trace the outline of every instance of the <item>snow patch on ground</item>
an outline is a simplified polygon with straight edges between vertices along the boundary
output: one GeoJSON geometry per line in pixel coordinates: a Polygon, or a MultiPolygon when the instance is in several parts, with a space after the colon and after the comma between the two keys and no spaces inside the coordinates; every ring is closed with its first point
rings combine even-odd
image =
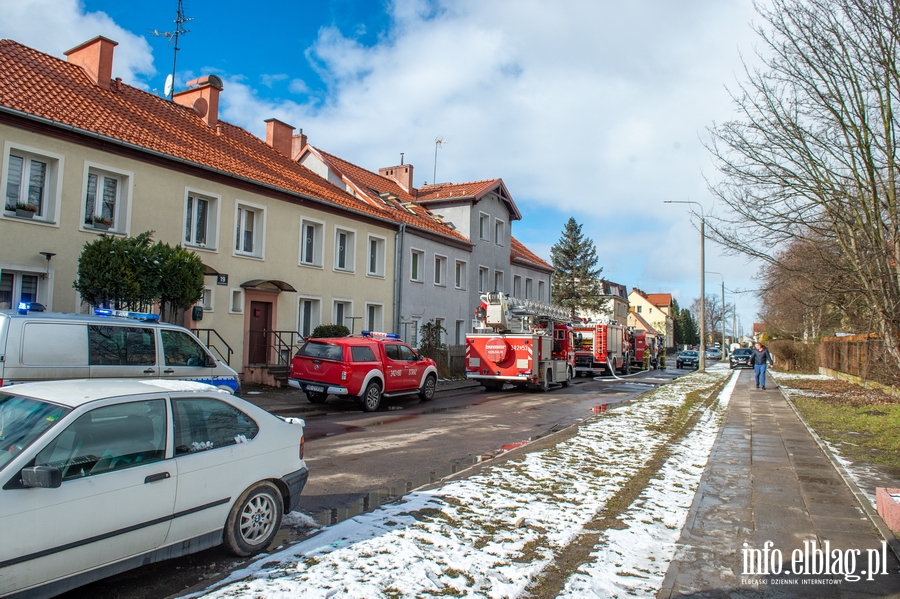
{"type": "MultiPolygon", "coordinates": [[[[690,392],[713,385],[729,376],[728,368],[715,368],[678,379],[582,425],[576,435],[557,444],[489,467],[466,479],[452,482],[432,491],[411,493],[398,502],[321,530],[317,536],[256,560],[203,593],[192,594],[213,599],[243,597],[252,599],[416,597],[435,594],[496,599],[519,597],[552,561],[555,554],[578,538],[587,524],[666,441],[665,424],[690,392]]],[[[565,592],[567,597],[596,597],[598,592],[651,595],[659,588],[683,526],[738,373],[733,373],[731,382],[719,398],[719,405],[703,413],[696,427],[674,448],[668,461],[625,517],[628,529],[609,531],[603,544],[595,548],[593,560],[572,577],[565,592]],[[608,576],[608,586],[591,587],[608,576]]]]}

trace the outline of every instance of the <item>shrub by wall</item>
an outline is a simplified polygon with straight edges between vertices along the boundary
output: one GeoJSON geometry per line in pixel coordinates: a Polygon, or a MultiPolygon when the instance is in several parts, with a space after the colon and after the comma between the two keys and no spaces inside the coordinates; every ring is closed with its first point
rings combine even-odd
{"type": "Polygon", "coordinates": [[[801,342],[784,339],[777,339],[771,341],[767,347],[775,359],[777,368],[781,370],[810,373],[818,372],[818,344],[812,343],[805,344],[801,342]]]}

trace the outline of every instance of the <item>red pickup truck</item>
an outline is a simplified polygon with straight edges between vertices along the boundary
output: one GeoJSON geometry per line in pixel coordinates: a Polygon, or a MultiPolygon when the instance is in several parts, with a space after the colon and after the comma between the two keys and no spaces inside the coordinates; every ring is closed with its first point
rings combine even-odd
{"type": "Polygon", "coordinates": [[[377,410],[383,398],[417,393],[424,402],[433,398],[437,380],[437,369],[434,361],[417,353],[414,349],[401,341],[397,335],[364,331],[359,336],[307,339],[292,359],[288,384],[304,391],[311,403],[323,403],[329,395],[356,396],[362,409],[367,412],[377,410]]]}

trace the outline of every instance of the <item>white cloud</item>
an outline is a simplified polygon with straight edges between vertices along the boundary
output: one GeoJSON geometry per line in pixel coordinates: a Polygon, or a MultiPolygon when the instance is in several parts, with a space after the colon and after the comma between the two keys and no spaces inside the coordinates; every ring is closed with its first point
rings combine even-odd
{"type": "MultiPolygon", "coordinates": [[[[708,214],[714,206],[701,173],[716,175],[701,141],[709,124],[729,119],[733,111],[725,88],[743,76],[740,55],[753,56],[752,0],[608,2],[569,0],[551,3],[533,0],[394,0],[390,5],[392,25],[372,46],[356,41],[360,31],[323,27],[312,47],[295,50],[311,62],[326,84],[326,91],[312,91],[303,79],[291,79],[287,89],[301,101],[264,99],[251,85],[254,73],[229,73],[221,100],[221,117],[263,137],[265,119],[274,117],[304,130],[313,144],[372,170],[397,163],[401,151],[416,168],[415,184],[433,180],[435,136],[452,139],[438,154],[437,180],[461,182],[502,176],[517,203],[527,207],[533,221],[516,223],[512,232],[546,260],[569,214],[585,225],[584,232],[596,241],[605,275],[629,286],[641,284],[655,291],[677,289],[686,294],[683,305],[696,296],[697,241],[686,210],[661,203],[670,199],[700,201],[708,214]]],[[[118,41],[115,71],[127,81],[153,72],[151,50],[144,39],[120,28],[104,13],[87,13],[76,0],[0,0],[0,34],[56,55],[100,33],[118,41]]],[[[726,287],[752,288],[756,268],[737,258],[718,258],[718,248],[708,243],[706,260],[728,275],[726,287]]],[[[262,78],[263,86],[295,77],[290,73],[262,78]]],[[[754,300],[747,298],[744,319],[753,319],[754,300]]]]}
{"type": "Polygon", "coordinates": [[[76,0],[0,0],[0,38],[8,38],[60,58],[65,58],[63,53],[100,34],[119,43],[115,52],[113,67],[114,76],[121,77],[129,84],[144,88],[141,77],[154,75],[155,70],[150,46],[144,38],[122,28],[103,12],[85,13],[83,4],[76,0]]]}

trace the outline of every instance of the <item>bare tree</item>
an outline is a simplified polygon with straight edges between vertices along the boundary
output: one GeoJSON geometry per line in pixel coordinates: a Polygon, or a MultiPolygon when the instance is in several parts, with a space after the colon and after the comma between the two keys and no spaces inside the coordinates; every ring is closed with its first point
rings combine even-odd
{"type": "MultiPolygon", "coordinates": [[[[734,304],[726,304],[723,311],[721,296],[711,294],[706,297],[705,311],[706,339],[711,342],[721,341],[723,318],[726,326],[726,337],[731,327],[730,326],[734,312],[734,304]]],[[[691,314],[695,322],[699,322],[700,302],[699,298],[693,300],[690,309],[691,314]]]]}
{"type": "Polygon", "coordinates": [[[770,0],[771,7],[755,6],[765,23],[756,29],[763,42],[759,55],[765,67],[746,70],[747,81],[732,96],[738,115],[735,120],[711,127],[708,146],[722,175],[720,182],[711,182],[710,189],[727,207],[727,214],[707,221],[710,235],[732,250],[778,265],[780,248],[793,241],[821,242],[837,249],[842,259],[832,264],[865,301],[895,363],[900,366],[900,213],[897,202],[897,122],[893,105],[900,99],[900,75],[897,64],[900,35],[900,3],[896,0],[770,0]]]}

